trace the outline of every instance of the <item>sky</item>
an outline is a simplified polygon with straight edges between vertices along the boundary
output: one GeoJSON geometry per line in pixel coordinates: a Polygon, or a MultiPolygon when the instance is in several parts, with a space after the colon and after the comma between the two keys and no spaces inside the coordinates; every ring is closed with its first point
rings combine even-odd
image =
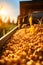
{"type": "Polygon", "coordinates": [[[7,16],[11,16],[10,17],[15,19],[16,22],[17,20],[18,15],[20,15],[20,1],[32,1],[30,0],[0,0],[0,6],[1,6],[6,10],[7,14],[7,16]]]}

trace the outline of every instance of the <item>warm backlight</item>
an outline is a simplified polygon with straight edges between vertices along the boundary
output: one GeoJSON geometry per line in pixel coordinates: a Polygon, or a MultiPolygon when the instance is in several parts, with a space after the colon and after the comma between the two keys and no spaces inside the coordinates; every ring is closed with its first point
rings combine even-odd
{"type": "Polygon", "coordinates": [[[2,7],[0,7],[0,15],[2,18],[3,21],[4,19],[7,15],[7,11],[2,7]]]}
{"type": "Polygon", "coordinates": [[[1,10],[0,11],[0,15],[3,16],[7,15],[7,12],[3,9],[1,10]]]}
{"type": "Polygon", "coordinates": [[[7,11],[2,7],[0,5],[0,16],[6,16],[7,15],[7,11]]]}

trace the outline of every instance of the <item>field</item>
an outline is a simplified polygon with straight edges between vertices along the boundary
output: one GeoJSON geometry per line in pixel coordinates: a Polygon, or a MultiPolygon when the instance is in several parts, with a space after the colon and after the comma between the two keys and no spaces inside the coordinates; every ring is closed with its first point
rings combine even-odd
{"type": "Polygon", "coordinates": [[[15,27],[16,25],[12,23],[1,23],[0,26],[0,38],[3,36],[15,27]]]}

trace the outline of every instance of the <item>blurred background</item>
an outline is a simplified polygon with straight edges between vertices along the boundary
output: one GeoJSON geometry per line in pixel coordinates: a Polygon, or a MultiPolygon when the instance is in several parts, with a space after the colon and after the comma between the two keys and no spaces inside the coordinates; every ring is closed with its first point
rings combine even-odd
{"type": "Polygon", "coordinates": [[[27,0],[0,0],[0,38],[3,36],[12,29],[16,26],[17,20],[18,15],[20,15],[20,1],[29,1],[27,0]]]}
{"type": "Polygon", "coordinates": [[[17,17],[20,13],[20,1],[32,1],[30,0],[0,0],[0,10],[1,8],[6,11],[3,13],[4,17],[7,16],[9,16],[11,19],[12,22],[12,19],[14,19],[16,24],[17,20],[17,17]]]}
{"type": "Polygon", "coordinates": [[[33,12],[36,11],[43,11],[43,1],[42,3],[43,0],[0,0],[0,37],[1,37],[11,30],[16,26],[17,26],[17,25],[19,21],[19,18],[22,25],[23,19],[24,18],[24,22],[27,23],[28,23],[27,18],[28,20],[28,16],[27,16],[28,14],[33,12]],[[25,15],[26,17],[24,17],[25,15]]]}

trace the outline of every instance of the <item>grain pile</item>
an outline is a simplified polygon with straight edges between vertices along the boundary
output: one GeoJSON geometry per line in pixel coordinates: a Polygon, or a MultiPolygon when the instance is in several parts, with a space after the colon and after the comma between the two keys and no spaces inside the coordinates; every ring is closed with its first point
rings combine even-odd
{"type": "Polygon", "coordinates": [[[3,51],[3,53],[0,59],[0,65],[2,64],[3,65],[43,65],[43,25],[39,26],[41,25],[34,25],[34,28],[35,32],[33,33],[30,32],[29,28],[26,28],[26,32],[25,33],[25,28],[19,30],[14,34],[13,35],[7,45],[5,49],[5,51],[3,51]]]}

